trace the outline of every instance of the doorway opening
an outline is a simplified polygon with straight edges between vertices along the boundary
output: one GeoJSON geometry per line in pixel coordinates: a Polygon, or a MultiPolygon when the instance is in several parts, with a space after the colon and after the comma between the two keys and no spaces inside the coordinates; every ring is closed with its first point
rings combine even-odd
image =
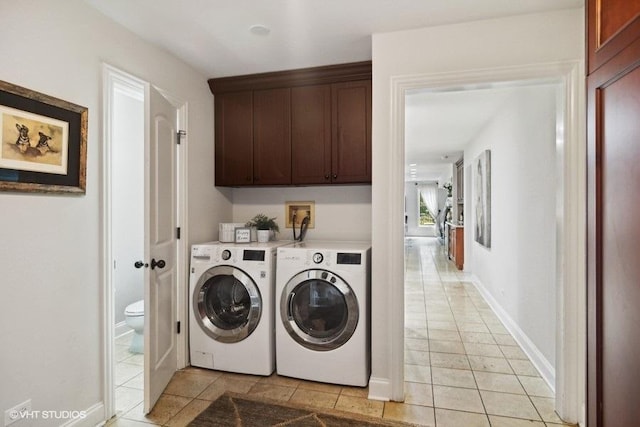
{"type": "Polygon", "coordinates": [[[410,90],[420,89],[463,88],[473,85],[497,82],[515,82],[549,80],[561,84],[563,126],[558,130],[564,144],[556,146],[558,167],[558,187],[556,192],[558,212],[555,212],[557,262],[562,268],[557,270],[557,312],[556,367],[556,410],[566,420],[578,420],[584,389],[584,321],[584,295],[583,297],[585,222],[583,209],[585,181],[584,175],[585,163],[583,106],[584,100],[583,76],[584,72],[581,62],[575,61],[502,68],[476,70],[443,74],[396,76],[390,78],[391,115],[390,128],[393,143],[373,147],[378,156],[392,159],[388,169],[381,172],[377,178],[391,183],[388,194],[378,198],[373,208],[379,205],[390,222],[397,225],[386,233],[377,233],[374,227],[373,241],[389,248],[385,255],[390,266],[380,279],[399,285],[390,287],[384,295],[390,314],[390,325],[388,339],[392,344],[387,360],[391,381],[387,393],[384,378],[374,381],[370,395],[388,395],[394,400],[402,400],[404,349],[403,335],[404,321],[404,289],[399,288],[403,286],[404,266],[404,228],[400,226],[403,220],[404,208],[401,203],[404,196],[404,176],[404,144],[405,96],[410,90]]]}
{"type": "Polygon", "coordinates": [[[113,322],[112,351],[114,370],[112,374],[114,415],[120,416],[142,404],[144,399],[144,269],[135,266],[135,262],[144,260],[145,252],[144,184],[145,180],[145,83],[112,69],[108,69],[105,90],[105,135],[105,146],[108,174],[107,188],[109,204],[108,259],[109,281],[107,285],[113,296],[111,312],[113,322]]]}
{"type": "Polygon", "coordinates": [[[551,397],[555,388],[557,287],[556,224],[558,177],[563,175],[563,167],[557,160],[557,147],[563,145],[564,103],[560,80],[544,80],[468,85],[464,88],[414,89],[405,93],[405,197],[410,201],[417,188],[419,197],[409,209],[412,213],[423,207],[440,220],[428,236],[410,222],[405,239],[405,385],[414,390],[424,379],[432,384],[435,398],[458,389],[478,401],[487,398],[484,391],[522,393],[534,383],[540,388],[535,393],[551,397]],[[490,173],[491,181],[491,223],[483,237],[491,237],[492,244],[477,242],[478,180],[474,173],[477,161],[487,150],[491,153],[490,173]],[[513,387],[501,388],[487,382],[498,377],[513,387]]]}
{"type": "Polygon", "coordinates": [[[187,334],[180,334],[180,323],[185,324],[186,315],[185,299],[187,270],[184,263],[187,252],[185,239],[180,240],[180,232],[186,232],[186,183],[184,142],[186,133],[177,130],[186,122],[186,103],[170,98],[146,82],[105,64],[103,68],[104,114],[103,174],[102,178],[103,210],[102,218],[104,305],[104,372],[105,419],[130,413],[135,418],[150,411],[174,372],[186,364],[187,334]],[[157,328],[157,322],[175,327],[157,328]]]}

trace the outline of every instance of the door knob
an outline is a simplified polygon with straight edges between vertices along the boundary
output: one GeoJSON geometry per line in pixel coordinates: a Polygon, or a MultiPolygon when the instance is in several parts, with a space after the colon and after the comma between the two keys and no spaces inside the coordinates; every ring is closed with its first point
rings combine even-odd
{"type": "Polygon", "coordinates": [[[138,269],[144,267],[146,267],[150,266],[142,261],[137,261],[134,263],[134,267],[138,269]]]}
{"type": "Polygon", "coordinates": [[[160,260],[156,261],[155,259],[152,259],[151,264],[151,268],[152,270],[156,268],[156,267],[160,268],[164,268],[166,264],[164,260],[160,260]]]}

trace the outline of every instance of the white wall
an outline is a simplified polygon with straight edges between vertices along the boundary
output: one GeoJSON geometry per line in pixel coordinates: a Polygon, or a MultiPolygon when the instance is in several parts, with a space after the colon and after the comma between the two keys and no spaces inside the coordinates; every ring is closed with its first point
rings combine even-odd
{"type": "Polygon", "coordinates": [[[315,201],[315,228],[307,230],[306,240],[360,240],[371,241],[371,186],[367,185],[349,186],[339,186],[325,186],[261,188],[239,188],[233,189],[233,222],[246,222],[260,212],[270,217],[275,217],[280,229],[278,238],[282,240],[293,240],[293,229],[284,227],[285,211],[285,201],[315,201]]]}
{"type": "Polygon", "coordinates": [[[468,213],[465,234],[465,269],[479,278],[481,284],[506,313],[514,324],[528,337],[550,366],[555,367],[556,305],[556,192],[557,188],[556,167],[556,85],[539,85],[514,89],[514,93],[465,150],[465,171],[469,170],[477,156],[486,149],[491,150],[491,249],[481,245],[474,240],[476,197],[475,176],[470,172],[471,184],[465,188],[465,209],[468,213]]]}
{"type": "MultiPolygon", "coordinates": [[[[3,80],[85,106],[89,108],[87,179],[87,190],[84,196],[0,193],[0,334],[3,343],[0,355],[0,411],[31,398],[34,410],[94,410],[101,416],[103,360],[102,345],[103,287],[101,271],[101,205],[102,97],[101,77],[103,61],[151,82],[188,103],[188,237],[189,243],[217,239],[217,222],[231,220],[231,207],[228,198],[214,188],[213,104],[206,78],[162,50],[153,46],[108,20],[81,0],[55,1],[25,0],[17,2],[0,2],[0,75],[3,80]]],[[[59,425],[61,421],[40,419],[32,421],[31,426],[59,425]]],[[[95,425],[97,419],[86,419],[83,425],[95,425]]]]}
{"type": "Polygon", "coordinates": [[[399,79],[418,81],[437,77],[490,69],[530,66],[554,62],[583,60],[583,32],[584,9],[575,9],[556,12],[526,15],[390,33],[373,35],[373,127],[372,260],[373,269],[372,298],[372,380],[370,384],[370,396],[395,399],[401,392],[392,380],[402,374],[402,355],[396,351],[399,330],[396,326],[402,322],[397,311],[402,305],[402,286],[387,286],[399,282],[403,276],[403,172],[404,146],[398,130],[402,125],[404,118],[395,116],[402,101],[395,98],[399,79]]]}

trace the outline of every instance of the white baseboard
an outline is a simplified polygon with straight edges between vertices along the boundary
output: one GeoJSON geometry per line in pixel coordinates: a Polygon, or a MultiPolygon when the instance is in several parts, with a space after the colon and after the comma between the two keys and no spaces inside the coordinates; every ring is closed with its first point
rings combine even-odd
{"type": "Polygon", "coordinates": [[[372,400],[389,401],[389,398],[392,394],[392,389],[390,380],[387,378],[379,378],[371,377],[369,383],[369,392],[368,399],[372,400]]]}
{"type": "Polygon", "coordinates": [[[105,424],[105,408],[103,403],[100,402],[93,405],[87,409],[83,411],[82,410],[84,417],[72,419],[68,421],[61,425],[61,427],[92,427],[105,424]]]}
{"type": "Polygon", "coordinates": [[[472,282],[478,290],[519,345],[551,389],[555,392],[555,369],[542,353],[495,299],[490,292],[486,289],[477,276],[471,275],[472,282]]]}
{"type": "Polygon", "coordinates": [[[116,324],[114,334],[115,334],[115,338],[117,338],[124,335],[129,333],[133,333],[133,329],[128,326],[125,321],[123,321],[116,324]]]}

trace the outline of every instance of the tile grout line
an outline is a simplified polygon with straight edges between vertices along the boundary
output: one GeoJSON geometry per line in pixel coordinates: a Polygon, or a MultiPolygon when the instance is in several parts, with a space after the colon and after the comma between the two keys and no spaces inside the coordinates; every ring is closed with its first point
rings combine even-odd
{"type": "MultiPolygon", "coordinates": [[[[454,314],[454,322],[456,325],[456,329],[460,337],[464,351],[475,384],[475,389],[477,392],[480,399],[481,404],[483,408],[483,414],[490,427],[491,423],[488,414],[487,409],[478,384],[476,378],[475,371],[471,365],[471,361],[469,359],[466,347],[464,344],[464,341],[462,341],[462,336],[461,331],[459,327],[459,323],[454,314]]],[[[469,297],[467,289],[463,287],[465,296],[469,297]]],[[[448,303],[451,310],[453,314],[450,300],[451,299],[447,298],[448,303]]],[[[471,300],[475,310],[477,311],[477,308],[471,300]]],[[[482,324],[486,326],[483,320],[482,324]]],[[[462,283],[462,282],[458,280],[458,283],[462,283]]],[[[443,285],[444,288],[444,282],[443,285]]]]}
{"type": "MultiPolygon", "coordinates": [[[[494,322],[488,322],[487,316],[483,316],[481,310],[485,308],[475,297],[475,295],[469,293],[465,286],[462,296],[469,299],[478,315],[480,322],[469,322],[472,323],[478,323],[484,326],[491,337],[492,344],[498,347],[501,357],[479,354],[478,357],[492,357],[504,360],[509,364],[510,373],[505,373],[505,375],[514,375],[519,384],[541,420],[544,424],[545,422],[539,410],[531,398],[530,394],[525,387],[512,366],[504,350],[496,340],[494,330],[488,326],[494,322]]],[[[475,389],[478,393],[483,407],[485,419],[490,426],[492,424],[483,399],[477,380],[477,371],[471,365],[468,352],[467,347],[462,339],[462,332],[459,325],[466,322],[462,320],[457,320],[463,315],[455,316],[456,312],[460,313],[460,310],[453,310],[451,299],[453,296],[447,290],[438,264],[434,262],[439,279],[440,285],[443,289],[449,310],[452,315],[457,334],[459,335],[461,344],[475,383],[475,389]]],[[[428,314],[429,310],[426,298],[425,282],[422,257],[420,255],[419,259],[421,275],[420,275],[424,298],[425,314],[428,314]]],[[[431,331],[427,315],[427,338],[429,346],[429,357],[431,354],[431,331]]],[[[434,387],[433,380],[433,371],[430,369],[432,392],[434,387]]],[[[434,397],[434,421],[437,427],[437,421],[435,418],[435,395],[434,397]]],[[[457,282],[464,284],[465,280],[461,280],[458,276],[457,282]]],[[[516,393],[504,393],[520,396],[523,395],[516,393]]],[[[429,367],[433,368],[430,357],[429,363],[429,367]]],[[[431,254],[432,260],[435,256],[431,250],[431,254]]],[[[440,353],[450,354],[444,350],[440,353]]],[[[458,411],[462,413],[468,411],[458,411]]],[[[458,387],[468,389],[467,387],[458,387]]],[[[486,372],[492,373],[490,370],[486,372]]],[[[521,419],[516,417],[515,419],[521,419]]]]}

